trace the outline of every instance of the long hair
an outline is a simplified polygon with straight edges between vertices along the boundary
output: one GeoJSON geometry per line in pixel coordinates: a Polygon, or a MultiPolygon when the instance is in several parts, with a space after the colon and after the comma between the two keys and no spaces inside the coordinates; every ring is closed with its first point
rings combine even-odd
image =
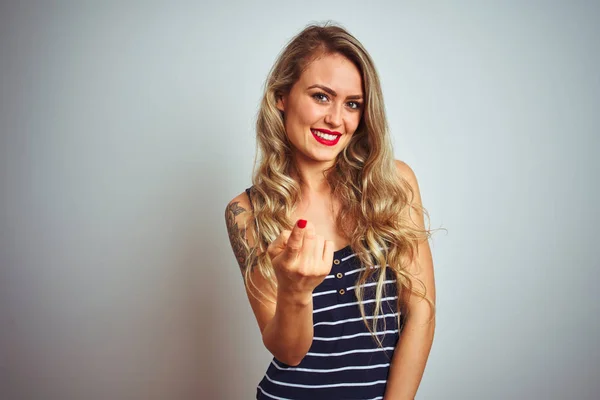
{"type": "MultiPolygon", "coordinates": [[[[337,230],[344,234],[363,265],[379,265],[379,272],[367,267],[359,276],[355,290],[361,314],[367,327],[377,341],[377,318],[381,311],[386,268],[392,269],[396,278],[400,315],[407,311],[401,294],[416,293],[425,298],[425,286],[408,272],[407,265],[415,259],[418,242],[431,236],[428,230],[420,230],[400,217],[411,206],[413,195],[410,185],[397,174],[385,113],[380,82],[372,59],[359,41],[342,27],[326,24],[308,26],[293,38],[279,55],[267,78],[256,124],[257,152],[253,173],[252,203],[254,215],[254,247],[248,248],[244,278],[247,286],[253,287],[251,270],[257,270],[276,290],[276,280],[272,264],[266,250],[269,244],[284,230],[293,228],[292,213],[299,202],[301,194],[300,183],[290,177],[294,168],[291,143],[287,139],[282,112],[276,107],[277,98],[290,91],[310,62],[321,56],[329,54],[341,54],[355,64],[362,76],[364,95],[364,108],[361,120],[347,147],[339,154],[335,163],[325,174],[334,198],[339,199],[341,204],[336,220],[337,230]],[[375,292],[376,301],[371,325],[367,320],[363,304],[364,292],[363,285],[376,273],[377,284],[375,292]],[[414,282],[420,282],[420,289],[414,282]]],[[[421,207],[421,212],[428,213],[421,207]]]]}

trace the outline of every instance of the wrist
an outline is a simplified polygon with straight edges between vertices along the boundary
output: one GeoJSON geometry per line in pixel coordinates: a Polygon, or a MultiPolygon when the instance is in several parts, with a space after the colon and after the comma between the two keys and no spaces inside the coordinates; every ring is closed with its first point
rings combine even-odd
{"type": "Polygon", "coordinates": [[[306,307],[312,304],[312,292],[297,292],[286,290],[282,288],[278,288],[277,299],[277,304],[281,304],[282,306],[295,307],[306,307]]]}

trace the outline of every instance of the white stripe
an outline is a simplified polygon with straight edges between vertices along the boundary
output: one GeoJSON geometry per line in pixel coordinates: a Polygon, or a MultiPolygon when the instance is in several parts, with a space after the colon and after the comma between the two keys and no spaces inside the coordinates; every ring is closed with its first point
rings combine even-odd
{"type": "Polygon", "coordinates": [[[273,399],[280,400],[294,400],[292,399],[291,399],[275,396],[266,392],[260,385],[256,387],[266,396],[273,399]]]}
{"type": "Polygon", "coordinates": [[[368,349],[360,349],[347,351],[343,352],[333,353],[315,353],[309,352],[305,355],[310,356],[321,357],[340,356],[357,353],[367,353],[372,352],[383,351],[394,350],[394,347],[382,347],[384,348],[368,349]]]}
{"type": "Polygon", "coordinates": [[[285,386],[304,388],[323,388],[342,387],[347,386],[351,387],[360,386],[369,386],[388,382],[385,380],[381,380],[370,382],[362,382],[358,383],[354,382],[334,384],[316,385],[307,385],[290,383],[278,381],[272,379],[265,373],[265,377],[272,383],[285,386]]]}
{"type": "MultiPolygon", "coordinates": [[[[325,291],[311,294],[313,297],[317,297],[322,295],[331,294],[337,293],[337,290],[328,290],[330,291],[325,291]]],[[[362,285],[359,286],[361,287],[368,287],[377,285],[377,282],[371,282],[373,283],[369,283],[362,285]]],[[[394,283],[397,281],[395,280],[385,280],[382,284],[394,283]]],[[[356,284],[355,286],[347,287],[346,290],[347,291],[355,290],[357,286],[356,284]]]]}
{"type": "MultiPolygon", "coordinates": [[[[353,318],[342,320],[329,322],[329,321],[320,322],[313,325],[313,327],[315,327],[321,325],[327,325],[329,326],[336,325],[347,322],[352,322],[361,321],[364,319],[361,317],[356,317],[358,318],[353,318]]],[[[393,316],[395,317],[399,315],[398,313],[390,313],[392,314],[387,314],[379,315],[378,318],[385,318],[393,316]]],[[[373,316],[367,316],[366,318],[367,320],[376,318],[373,316]]]]}
{"type": "Polygon", "coordinates": [[[313,293],[313,295],[311,296],[315,297],[327,294],[337,293],[337,290],[329,290],[331,291],[326,291],[317,293],[313,293]]]}
{"type": "Polygon", "coordinates": [[[281,367],[273,361],[271,363],[278,369],[284,371],[312,372],[317,373],[328,373],[344,371],[349,370],[360,370],[373,369],[387,367],[390,365],[389,363],[363,366],[350,366],[331,369],[315,369],[303,368],[291,367],[287,368],[281,367]]]}
{"type": "MultiPolygon", "coordinates": [[[[315,314],[333,309],[350,306],[359,304],[358,300],[357,302],[348,303],[344,303],[326,307],[321,308],[317,310],[313,310],[313,314],[315,314]]],[[[382,298],[381,301],[393,300],[399,298],[396,296],[392,297],[390,297],[382,298]]],[[[376,301],[376,299],[371,299],[373,300],[368,300],[361,302],[364,304],[372,303],[376,301]]]]}
{"type": "MultiPolygon", "coordinates": [[[[345,275],[349,275],[353,274],[357,272],[363,271],[367,268],[365,267],[361,268],[355,269],[345,273],[345,275]]],[[[376,269],[380,267],[377,265],[376,265],[368,267],[371,269],[376,269]]]]}
{"type": "MultiPolygon", "coordinates": [[[[369,332],[362,332],[360,333],[336,337],[313,337],[313,342],[314,340],[325,341],[333,341],[337,340],[348,339],[361,336],[369,336],[373,335],[369,332]]],[[[396,330],[389,330],[378,332],[375,333],[376,337],[378,335],[384,335],[388,333],[394,333],[398,332],[397,328],[396,330]]]]}
{"type": "MultiPolygon", "coordinates": [[[[362,285],[359,286],[363,287],[368,287],[377,285],[378,282],[371,282],[373,283],[369,283],[362,285]]],[[[386,280],[382,283],[385,284],[390,283],[394,283],[397,281],[395,280],[386,280]]],[[[348,291],[356,289],[357,285],[349,287],[346,290],[348,291]]]]}
{"type": "MultiPolygon", "coordinates": [[[[355,269],[345,273],[345,275],[350,275],[355,273],[361,271],[365,270],[367,268],[358,268],[360,269],[355,269]]],[[[340,261],[343,262],[347,260],[356,256],[356,254],[355,253],[341,259],[340,261]]],[[[335,274],[331,274],[326,276],[325,279],[330,279],[335,277],[335,274]]],[[[371,266],[368,268],[374,269],[379,268],[378,264],[373,266],[371,266]]]]}
{"type": "Polygon", "coordinates": [[[356,256],[356,253],[354,253],[341,259],[341,262],[343,262],[347,260],[356,256]]]}

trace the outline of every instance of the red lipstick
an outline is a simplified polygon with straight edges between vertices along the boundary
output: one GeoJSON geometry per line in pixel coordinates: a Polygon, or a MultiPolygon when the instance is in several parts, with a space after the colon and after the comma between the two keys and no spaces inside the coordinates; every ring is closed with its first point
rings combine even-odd
{"type": "Polygon", "coordinates": [[[324,145],[331,146],[333,146],[338,143],[341,136],[341,133],[324,129],[311,129],[311,132],[314,138],[320,143],[324,145]],[[327,138],[319,137],[316,133],[315,135],[315,131],[321,132],[327,134],[336,136],[335,139],[331,140],[325,139],[327,138]]]}

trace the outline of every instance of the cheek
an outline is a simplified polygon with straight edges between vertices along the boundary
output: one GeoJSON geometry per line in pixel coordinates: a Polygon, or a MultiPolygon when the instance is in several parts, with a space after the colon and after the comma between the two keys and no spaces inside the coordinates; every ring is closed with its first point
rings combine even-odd
{"type": "Polygon", "coordinates": [[[361,116],[360,114],[358,115],[355,114],[348,118],[348,130],[354,132],[358,127],[361,121],[361,116]]]}
{"type": "Polygon", "coordinates": [[[320,107],[313,102],[309,101],[303,101],[296,104],[295,110],[295,114],[297,118],[298,122],[305,124],[312,125],[321,118],[322,118],[321,114],[323,113],[323,107],[320,107]]]}

